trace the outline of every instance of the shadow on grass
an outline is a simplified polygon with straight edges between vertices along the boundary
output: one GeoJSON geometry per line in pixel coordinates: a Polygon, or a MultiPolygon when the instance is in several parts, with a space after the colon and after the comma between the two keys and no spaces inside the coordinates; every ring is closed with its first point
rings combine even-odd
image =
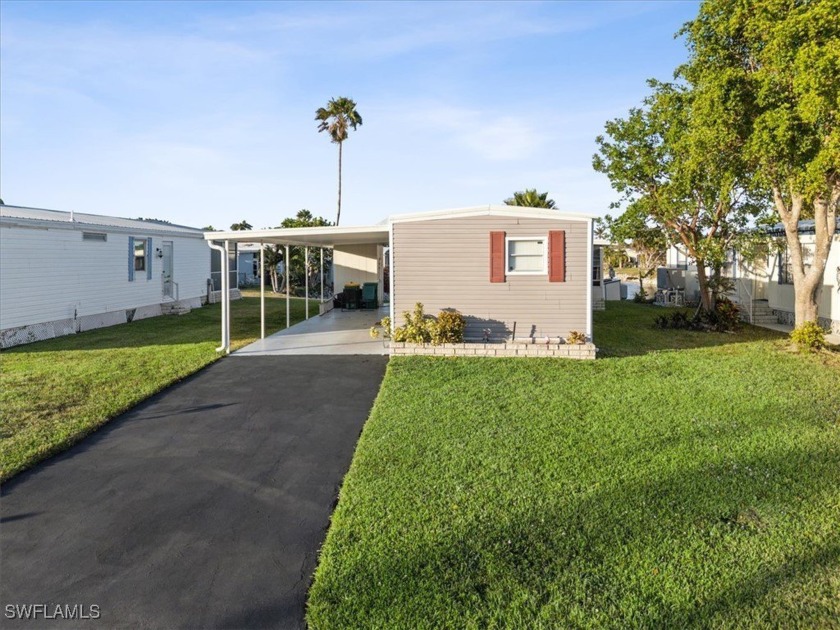
{"type": "MultiPolygon", "coordinates": [[[[666,476],[616,482],[587,493],[546,497],[542,511],[517,507],[489,519],[479,513],[462,526],[449,526],[401,532],[401,540],[412,541],[405,549],[393,548],[374,556],[354,528],[338,529],[343,540],[328,541],[326,550],[339,543],[329,559],[329,582],[317,582],[311,593],[309,622],[318,628],[365,619],[372,623],[415,622],[418,628],[429,623],[428,612],[434,610],[440,623],[482,627],[508,624],[524,627],[677,627],[750,626],[755,620],[777,628],[801,620],[802,609],[792,610],[772,596],[795,581],[810,585],[818,572],[835,569],[840,561],[837,525],[825,520],[823,540],[806,541],[794,526],[803,507],[820,501],[820,494],[840,483],[840,453],[829,445],[819,448],[789,448],[749,458],[695,465],[666,476]],[[353,600],[352,611],[343,617],[345,602],[353,600]],[[768,474],[777,482],[771,491],[767,484],[768,474]],[[351,545],[356,551],[347,554],[342,545],[351,545]]],[[[840,611],[840,602],[826,600],[826,606],[808,623],[824,624],[840,611]]]]}
{"type": "MultiPolygon", "coordinates": [[[[655,328],[654,323],[656,316],[673,313],[676,309],[624,301],[618,302],[606,302],[606,310],[593,312],[594,342],[599,349],[598,357],[618,357],[635,356],[664,351],[704,348],[759,341],[776,341],[788,337],[785,333],[745,324],[737,331],[732,333],[724,333],[663,329],[655,328]]],[[[689,315],[693,315],[693,309],[679,309],[689,315]]]]}

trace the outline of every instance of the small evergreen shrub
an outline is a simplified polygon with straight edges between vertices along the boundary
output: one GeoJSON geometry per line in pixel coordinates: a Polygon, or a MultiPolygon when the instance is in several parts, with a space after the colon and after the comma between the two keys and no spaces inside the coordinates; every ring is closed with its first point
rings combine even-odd
{"type": "Polygon", "coordinates": [[[809,321],[795,328],[790,334],[791,340],[798,345],[801,350],[813,351],[817,351],[826,347],[825,331],[815,322],[809,321]]]}
{"type": "Polygon", "coordinates": [[[647,294],[644,289],[640,289],[633,297],[633,303],[648,303],[648,298],[647,294]]]}

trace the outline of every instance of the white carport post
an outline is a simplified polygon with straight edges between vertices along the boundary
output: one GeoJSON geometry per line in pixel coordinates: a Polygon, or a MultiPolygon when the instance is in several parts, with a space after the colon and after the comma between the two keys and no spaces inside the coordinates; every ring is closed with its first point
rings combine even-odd
{"type": "Polygon", "coordinates": [[[263,242],[260,242],[260,310],[261,332],[261,339],[265,339],[265,285],[264,278],[265,280],[264,257],[264,246],[263,242]]]}
{"type": "Polygon", "coordinates": [[[305,283],[305,319],[309,319],[309,277],[308,270],[309,272],[308,264],[309,262],[308,257],[309,247],[305,245],[304,250],[304,261],[305,283]]]}
{"type": "MultiPolygon", "coordinates": [[[[324,249],[322,246],[320,249],[320,302],[323,303],[324,301],[324,249]]],[[[319,313],[320,311],[320,305],[319,307],[319,313]]]]}
{"type": "Polygon", "coordinates": [[[290,328],[290,303],[289,270],[290,266],[289,253],[289,245],[285,244],[285,256],[284,261],[286,292],[286,328],[290,328]]]}
{"type": "Polygon", "coordinates": [[[228,265],[227,261],[228,243],[226,240],[224,248],[208,240],[208,244],[210,248],[220,253],[221,285],[222,300],[221,305],[221,345],[215,349],[218,352],[229,352],[229,323],[228,325],[229,314],[228,310],[229,304],[226,298],[226,288],[228,280],[228,265]]]}

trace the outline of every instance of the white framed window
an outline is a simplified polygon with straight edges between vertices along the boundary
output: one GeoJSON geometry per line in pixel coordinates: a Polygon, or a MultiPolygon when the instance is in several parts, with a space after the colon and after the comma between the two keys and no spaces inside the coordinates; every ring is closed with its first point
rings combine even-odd
{"type": "Polygon", "coordinates": [[[148,254],[147,249],[147,243],[146,239],[140,238],[134,238],[134,271],[146,271],[147,265],[147,258],[148,254]]]}
{"type": "Polygon", "coordinates": [[[547,237],[541,236],[539,237],[506,237],[506,262],[507,274],[514,275],[547,275],[547,237]]]}

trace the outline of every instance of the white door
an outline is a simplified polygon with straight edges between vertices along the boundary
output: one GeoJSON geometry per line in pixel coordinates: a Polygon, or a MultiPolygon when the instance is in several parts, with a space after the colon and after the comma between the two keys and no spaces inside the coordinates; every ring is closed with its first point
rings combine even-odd
{"type": "Polygon", "coordinates": [[[173,241],[163,241],[162,248],[163,255],[162,260],[163,295],[170,298],[174,297],[173,293],[174,279],[174,274],[173,241]]]}

